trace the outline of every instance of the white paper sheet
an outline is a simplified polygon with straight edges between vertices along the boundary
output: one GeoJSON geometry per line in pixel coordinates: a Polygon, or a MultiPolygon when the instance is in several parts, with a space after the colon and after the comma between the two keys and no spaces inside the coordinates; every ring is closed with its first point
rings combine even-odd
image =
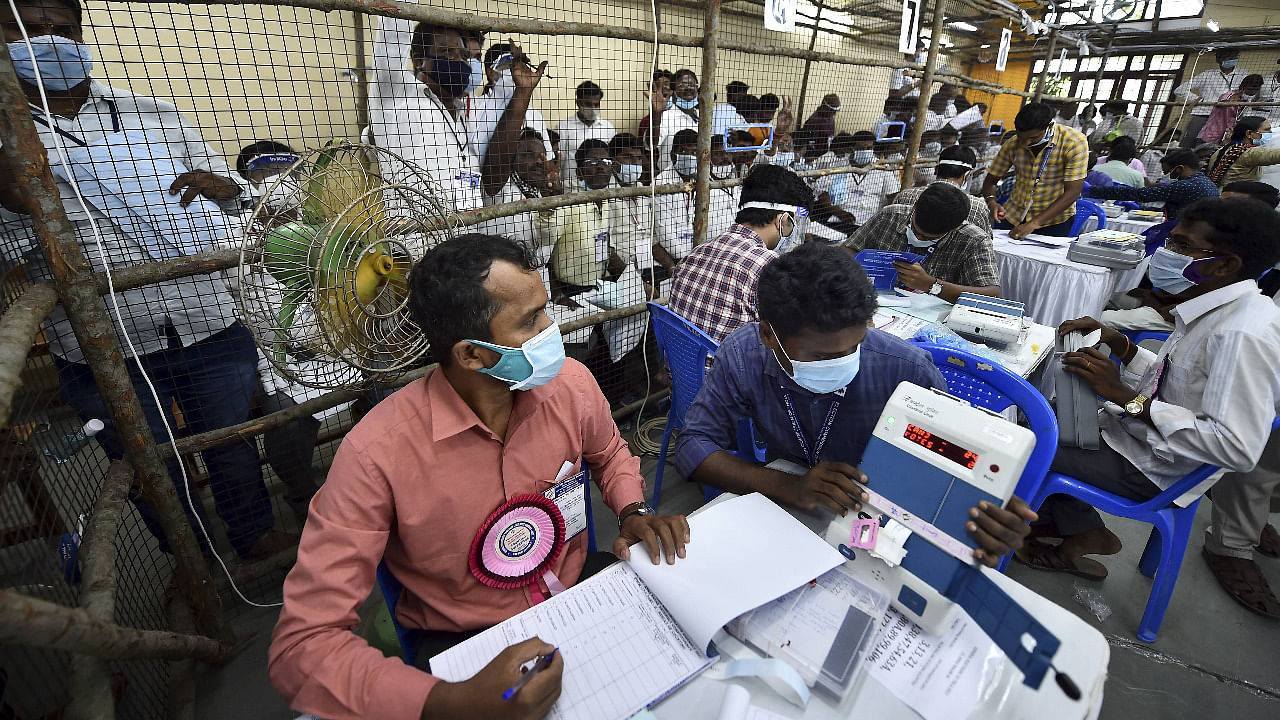
{"type": "Polygon", "coordinates": [[[606,720],[627,718],[711,665],[703,650],[695,647],[626,563],[617,563],[582,583],[430,659],[433,674],[447,681],[462,681],[472,677],[505,648],[535,636],[557,647],[564,660],[561,695],[547,717],[557,720],[606,720]]]}
{"type": "Polygon", "coordinates": [[[739,685],[729,684],[726,688],[725,697],[717,720],[784,720],[785,716],[762,708],[750,703],[751,697],[749,691],[739,685]]]}
{"type": "Polygon", "coordinates": [[[871,650],[866,660],[870,674],[926,720],[946,720],[969,717],[976,706],[983,689],[999,667],[1003,656],[994,644],[963,610],[957,608],[946,631],[941,636],[929,635],[903,615],[892,609],[886,613],[878,643],[871,650]]]}
{"type": "Polygon", "coordinates": [[[778,506],[758,492],[718,503],[689,518],[690,534],[687,557],[674,564],[653,565],[641,544],[632,547],[630,564],[698,648],[705,650],[714,634],[730,620],[803,585],[844,562],[840,553],[778,506]]]}

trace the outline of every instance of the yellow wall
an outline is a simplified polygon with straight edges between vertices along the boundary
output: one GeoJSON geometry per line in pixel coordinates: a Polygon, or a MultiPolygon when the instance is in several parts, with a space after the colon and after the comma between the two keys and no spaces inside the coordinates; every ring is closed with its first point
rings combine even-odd
{"type": "MultiPolygon", "coordinates": [[[[94,45],[98,62],[93,76],[109,84],[175,102],[219,152],[233,157],[241,146],[259,139],[274,139],[299,147],[315,147],[332,138],[354,138],[357,133],[356,106],[357,86],[347,71],[358,66],[352,14],[255,5],[223,6],[110,3],[94,0],[86,5],[86,37],[94,45]]],[[[573,90],[582,80],[592,79],[606,91],[602,115],[623,130],[632,131],[647,110],[646,97],[652,50],[651,43],[586,37],[495,35],[488,42],[514,39],[534,58],[550,60],[549,74],[535,94],[534,104],[552,125],[573,112],[573,90]]],[[[828,91],[840,93],[845,110],[836,117],[839,131],[866,130],[881,111],[896,54],[822,32],[815,50],[881,60],[885,67],[865,67],[813,62],[804,105],[806,116],[828,91]]],[[[589,21],[652,30],[650,5],[647,1],[589,2],[578,0],[540,0],[540,7],[496,0],[429,0],[434,5],[484,16],[589,21]]],[[[805,62],[791,58],[721,51],[716,85],[721,89],[731,80],[747,81],[753,94],[798,95],[805,62]]],[[[811,36],[807,30],[789,34],[764,30],[761,19],[723,16],[720,37],[744,42],[806,49],[811,36]]],[[[664,32],[695,36],[703,34],[702,11],[660,6],[664,32]]],[[[700,48],[662,46],[658,66],[673,70],[683,67],[701,70],[700,48]]],[[[375,18],[367,18],[366,54],[371,53],[375,18]]]]}
{"type": "Polygon", "coordinates": [[[1217,20],[1222,27],[1265,27],[1280,24],[1280,4],[1274,0],[1208,0],[1203,18],[1217,20]]]}
{"type": "MultiPolygon", "coordinates": [[[[996,72],[994,63],[972,63],[965,74],[977,79],[999,84],[1021,91],[1025,89],[1032,65],[1029,60],[1020,61],[1010,60],[1007,64],[1004,72],[996,72]]],[[[971,102],[984,102],[988,104],[988,122],[997,121],[1003,122],[1006,128],[1012,128],[1014,117],[1024,102],[1021,96],[1004,94],[998,95],[969,89],[965,94],[971,102]]]]}

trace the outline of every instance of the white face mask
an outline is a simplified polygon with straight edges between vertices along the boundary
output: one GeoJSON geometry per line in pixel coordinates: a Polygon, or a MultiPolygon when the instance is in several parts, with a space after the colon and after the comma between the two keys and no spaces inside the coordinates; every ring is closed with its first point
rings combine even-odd
{"type": "Polygon", "coordinates": [[[688,177],[697,173],[697,157],[693,155],[676,154],[674,158],[673,166],[677,173],[684,177],[688,177]]]}
{"type": "Polygon", "coordinates": [[[777,152],[772,160],[772,164],[784,167],[791,167],[795,161],[795,152],[777,152]]]}
{"type": "Polygon", "coordinates": [[[643,173],[643,165],[637,165],[621,164],[619,170],[618,177],[620,182],[625,185],[633,185],[639,181],[643,173]]]}
{"type": "Polygon", "coordinates": [[[727,179],[733,176],[734,168],[733,164],[726,164],[724,165],[713,165],[711,169],[711,174],[717,179],[727,179]]]}
{"type": "Polygon", "coordinates": [[[908,226],[905,231],[909,246],[919,248],[927,248],[935,245],[938,239],[920,239],[916,234],[912,228],[908,226]]]}
{"type": "Polygon", "coordinates": [[[942,147],[940,142],[931,142],[925,144],[922,150],[922,153],[927,156],[936,156],[940,154],[942,147]]]}
{"type": "Polygon", "coordinates": [[[588,108],[579,106],[578,113],[581,120],[586,124],[593,124],[597,121],[599,114],[599,110],[596,108],[588,108]]]}

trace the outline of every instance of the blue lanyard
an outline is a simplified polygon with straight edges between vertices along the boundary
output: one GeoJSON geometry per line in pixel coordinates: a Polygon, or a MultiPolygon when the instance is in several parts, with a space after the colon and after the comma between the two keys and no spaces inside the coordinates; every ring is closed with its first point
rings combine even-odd
{"type": "Polygon", "coordinates": [[[827,441],[831,429],[841,404],[845,389],[838,390],[830,406],[818,436],[816,445],[811,449],[806,436],[798,420],[791,392],[783,387],[783,397],[793,431],[810,468],[816,466],[827,441]]]}
{"type": "MultiPolygon", "coordinates": [[[[32,119],[71,141],[82,147],[89,146],[83,139],[58,127],[52,119],[42,116],[44,110],[31,105],[32,119]]],[[[110,111],[113,132],[120,132],[120,127],[119,119],[115,103],[111,100],[103,98],[103,102],[107,104],[110,111]]]]}

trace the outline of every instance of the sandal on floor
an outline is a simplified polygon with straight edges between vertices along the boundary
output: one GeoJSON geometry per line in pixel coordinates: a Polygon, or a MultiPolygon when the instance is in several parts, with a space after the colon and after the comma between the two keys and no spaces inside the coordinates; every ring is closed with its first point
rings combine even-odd
{"type": "Polygon", "coordinates": [[[1269,524],[1264,527],[1261,537],[1256,549],[1262,555],[1273,558],[1280,558],[1280,534],[1273,525],[1269,524]]]}
{"type": "Polygon", "coordinates": [[[1059,546],[1050,545],[1040,542],[1029,542],[1015,552],[1015,558],[1025,565],[1034,569],[1051,572],[1065,572],[1078,577],[1091,580],[1104,580],[1107,576],[1105,567],[1095,561],[1089,561],[1102,568],[1102,572],[1090,571],[1072,562],[1065,554],[1059,546]]]}
{"type": "Polygon", "coordinates": [[[1213,574],[1219,583],[1230,596],[1246,608],[1258,614],[1273,618],[1280,619],[1280,602],[1272,592],[1260,569],[1253,560],[1214,554],[1203,548],[1202,553],[1213,574]]]}

